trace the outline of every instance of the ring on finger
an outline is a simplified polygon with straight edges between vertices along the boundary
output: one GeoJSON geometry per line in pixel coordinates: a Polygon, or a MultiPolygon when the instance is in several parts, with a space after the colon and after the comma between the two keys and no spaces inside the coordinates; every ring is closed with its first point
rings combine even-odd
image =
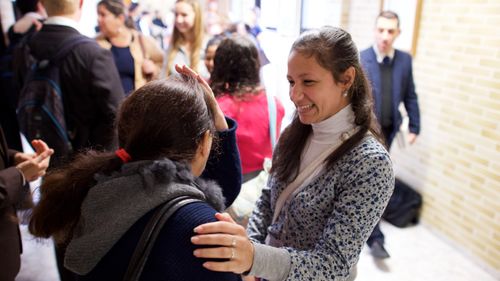
{"type": "Polygon", "coordinates": [[[236,247],[236,241],[235,237],[232,238],[231,247],[235,248],[233,247],[236,247]]]}
{"type": "Polygon", "coordinates": [[[229,259],[232,260],[235,256],[235,248],[232,247],[231,250],[231,255],[229,259]]]}

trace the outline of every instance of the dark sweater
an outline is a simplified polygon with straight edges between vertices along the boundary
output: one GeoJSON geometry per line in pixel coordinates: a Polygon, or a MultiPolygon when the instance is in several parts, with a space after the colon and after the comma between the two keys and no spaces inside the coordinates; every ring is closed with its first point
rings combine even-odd
{"type": "MultiPolygon", "coordinates": [[[[141,280],[145,280],[208,281],[241,280],[237,275],[230,273],[220,273],[207,270],[201,264],[207,260],[197,258],[192,254],[196,247],[189,241],[193,234],[193,229],[200,224],[215,221],[215,210],[206,203],[197,202],[186,205],[179,210],[168,220],[160,233],[141,276],[141,280]]],[[[93,270],[87,276],[80,276],[77,280],[87,281],[94,280],[122,280],[135,246],[153,211],[151,211],[134,224],[129,230],[103,258],[93,270]]]]}
{"type": "Polygon", "coordinates": [[[65,266],[72,271],[78,273],[77,280],[122,280],[139,239],[152,214],[161,204],[179,196],[186,196],[204,200],[186,205],[173,214],[163,227],[153,247],[141,276],[141,280],[241,280],[236,274],[207,271],[202,265],[205,260],[196,258],[193,254],[195,248],[190,241],[195,227],[204,223],[216,221],[215,213],[224,209],[220,187],[211,182],[194,178],[185,165],[165,159],[160,160],[132,162],[125,164],[121,170],[109,176],[103,175],[96,175],[97,184],[91,188],[82,205],[81,217],[66,251],[65,266]]]}
{"type": "Polygon", "coordinates": [[[233,119],[226,117],[226,120],[228,124],[228,130],[219,132],[218,136],[219,140],[218,144],[215,148],[215,151],[212,151],[210,155],[205,169],[200,178],[214,180],[222,189],[225,200],[225,205],[230,206],[234,201],[240,192],[242,180],[241,171],[241,165],[240,156],[236,140],[236,135],[237,123],[233,119]]]}

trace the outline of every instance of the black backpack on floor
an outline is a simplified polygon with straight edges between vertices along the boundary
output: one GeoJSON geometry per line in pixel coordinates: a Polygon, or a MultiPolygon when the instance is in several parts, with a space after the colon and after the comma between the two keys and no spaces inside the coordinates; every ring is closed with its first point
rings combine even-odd
{"type": "Polygon", "coordinates": [[[404,227],[416,224],[418,223],[422,202],[422,197],[419,193],[402,181],[396,178],[394,191],[391,197],[382,217],[384,219],[388,222],[398,227],[404,227]]]}

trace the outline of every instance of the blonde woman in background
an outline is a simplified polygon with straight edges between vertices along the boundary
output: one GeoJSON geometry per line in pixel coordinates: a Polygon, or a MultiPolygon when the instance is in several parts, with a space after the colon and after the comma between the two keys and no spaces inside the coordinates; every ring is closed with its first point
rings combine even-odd
{"type": "Polygon", "coordinates": [[[177,0],[174,7],[174,27],[169,46],[167,50],[165,63],[162,70],[163,76],[168,76],[176,71],[174,69],[175,64],[184,64],[195,70],[204,78],[208,78],[209,74],[203,62],[203,49],[206,45],[201,4],[198,0],[177,0]]]}
{"type": "Polygon", "coordinates": [[[144,35],[135,30],[133,22],[126,14],[126,7],[122,0],[101,0],[97,6],[99,28],[101,33],[96,38],[98,44],[107,49],[111,50],[119,73],[124,91],[127,95],[147,82],[158,77],[163,63],[163,52],[153,38],[144,35]]]}

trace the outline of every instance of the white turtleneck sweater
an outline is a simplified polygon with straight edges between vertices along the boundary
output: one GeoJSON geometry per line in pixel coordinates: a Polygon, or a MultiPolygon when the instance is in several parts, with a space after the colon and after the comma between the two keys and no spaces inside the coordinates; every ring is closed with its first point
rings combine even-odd
{"type": "MultiPolygon", "coordinates": [[[[339,147],[346,139],[354,134],[356,126],[354,122],[355,120],[355,115],[350,104],[334,115],[318,123],[312,124],[312,134],[307,141],[306,146],[302,153],[299,171],[301,172],[308,166],[324,151],[331,148],[333,146],[339,147]]],[[[304,182],[302,186],[309,184],[310,180],[314,178],[322,169],[324,165],[320,165],[304,182]]]]}

